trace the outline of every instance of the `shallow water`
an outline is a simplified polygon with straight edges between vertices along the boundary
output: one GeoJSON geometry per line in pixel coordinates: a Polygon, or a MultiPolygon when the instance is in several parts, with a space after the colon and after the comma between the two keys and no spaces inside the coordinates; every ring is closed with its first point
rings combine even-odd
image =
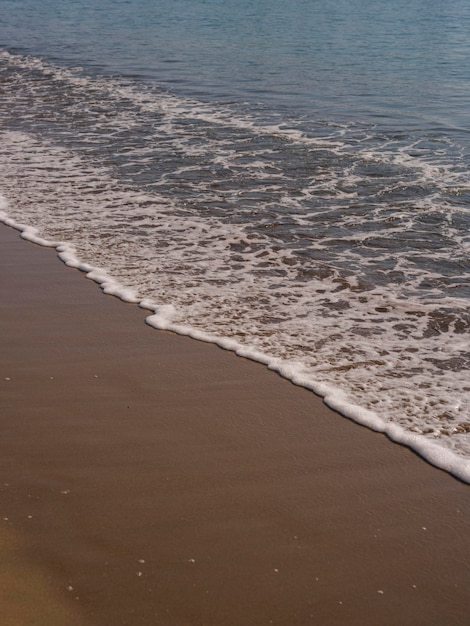
{"type": "Polygon", "coordinates": [[[269,4],[203,2],[155,3],[141,1],[94,5],[50,2],[40,17],[34,2],[6,3],[8,19],[0,28],[0,73],[3,95],[1,102],[0,193],[5,197],[4,218],[29,228],[28,235],[58,246],[65,261],[85,269],[108,290],[154,311],[148,322],[211,341],[262,361],[294,381],[320,392],[334,408],[411,446],[438,465],[470,481],[469,268],[468,86],[466,29],[470,12],[464,4],[404,2],[401,13],[382,2],[269,4]]]}

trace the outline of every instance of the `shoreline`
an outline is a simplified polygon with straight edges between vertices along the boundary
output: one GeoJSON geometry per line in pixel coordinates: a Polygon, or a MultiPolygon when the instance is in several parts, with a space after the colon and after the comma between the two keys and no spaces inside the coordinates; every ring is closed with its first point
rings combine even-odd
{"type": "Polygon", "coordinates": [[[416,434],[396,423],[384,419],[376,413],[347,399],[341,390],[319,382],[312,381],[306,376],[296,374],[289,365],[278,364],[276,359],[227,337],[212,336],[204,331],[183,324],[173,323],[167,313],[168,306],[158,307],[147,300],[139,300],[134,290],[124,286],[100,268],[93,267],[81,261],[76,257],[74,248],[65,243],[47,240],[39,236],[36,228],[17,223],[4,212],[8,203],[0,197],[0,223],[19,231],[21,238],[40,246],[55,250],[58,257],[68,267],[79,270],[99,286],[104,295],[111,295],[126,303],[135,304],[148,312],[144,322],[152,328],[171,332],[192,339],[210,344],[231,352],[238,356],[263,365],[286,380],[315,394],[327,406],[344,417],[360,425],[387,436],[391,442],[407,447],[425,461],[437,468],[447,472],[464,483],[470,484],[470,462],[449,448],[444,447],[425,437],[416,434]]]}
{"type": "Polygon", "coordinates": [[[2,525],[0,543],[4,557],[0,578],[7,582],[2,603],[7,625],[27,624],[32,615],[38,624],[175,624],[359,624],[466,624],[470,607],[470,592],[466,587],[470,566],[468,487],[398,444],[330,410],[319,397],[257,364],[216,346],[148,327],[144,322],[149,312],[101,293],[99,286],[57,260],[57,252],[22,240],[18,231],[1,224],[0,239],[2,300],[0,304],[2,347],[0,383],[2,387],[1,489],[2,525]]]}

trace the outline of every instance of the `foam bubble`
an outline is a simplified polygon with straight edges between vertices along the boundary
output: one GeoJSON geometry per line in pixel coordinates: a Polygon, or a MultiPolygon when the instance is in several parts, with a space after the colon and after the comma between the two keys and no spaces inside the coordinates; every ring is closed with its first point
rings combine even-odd
{"type": "MultiPolygon", "coordinates": [[[[470,188],[454,146],[446,146],[444,140],[411,137],[383,140],[370,129],[263,120],[253,112],[214,106],[109,79],[92,80],[74,70],[57,69],[38,60],[9,55],[1,57],[23,75],[10,81],[7,96],[22,112],[22,132],[2,130],[0,142],[0,187],[9,202],[0,200],[1,219],[37,243],[54,247],[65,264],[78,268],[107,292],[149,310],[147,324],[215,343],[242,356],[259,361],[285,377],[322,395],[329,406],[413,449],[432,462],[467,481],[470,453],[468,416],[470,405],[467,372],[470,361],[468,343],[468,255],[470,244],[465,198],[470,188]]],[[[4,114],[8,122],[9,104],[5,99],[4,114]]]]}

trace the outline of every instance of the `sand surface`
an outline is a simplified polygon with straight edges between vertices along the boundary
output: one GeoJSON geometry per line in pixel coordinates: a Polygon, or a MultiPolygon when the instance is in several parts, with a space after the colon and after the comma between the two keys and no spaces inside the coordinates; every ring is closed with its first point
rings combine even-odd
{"type": "Polygon", "coordinates": [[[408,450],[330,411],[320,399],[260,366],[213,346],[149,328],[144,322],[146,312],[102,293],[97,285],[58,261],[55,252],[21,240],[17,231],[0,225],[0,610],[2,626],[221,625],[427,625],[445,626],[470,623],[470,487],[432,467],[408,450]]]}

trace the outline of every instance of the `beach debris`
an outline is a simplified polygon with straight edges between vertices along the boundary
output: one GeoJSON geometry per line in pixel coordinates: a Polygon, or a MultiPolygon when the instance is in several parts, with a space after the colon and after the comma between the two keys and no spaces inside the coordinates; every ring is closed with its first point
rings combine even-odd
{"type": "Polygon", "coordinates": [[[380,589],[376,591],[378,592],[376,593],[383,595],[384,593],[384,591],[380,589]]]}
{"type": "Polygon", "coordinates": [[[187,560],[189,561],[187,562],[191,563],[195,563],[195,559],[193,558],[187,560]]]}
{"type": "Polygon", "coordinates": [[[70,592],[74,590],[72,589],[74,589],[72,585],[68,585],[66,588],[66,590],[70,592]]]}
{"type": "Polygon", "coordinates": [[[4,381],[5,379],[5,381],[9,381],[12,379],[9,377],[5,377],[4,381]]]}
{"type": "Polygon", "coordinates": [[[141,571],[137,571],[137,573],[136,573],[138,577],[139,577],[143,576],[143,572],[141,571]]]}
{"type": "Polygon", "coordinates": [[[141,558],[140,560],[139,558],[137,562],[141,564],[144,564],[145,563],[145,559],[141,558]]]}

